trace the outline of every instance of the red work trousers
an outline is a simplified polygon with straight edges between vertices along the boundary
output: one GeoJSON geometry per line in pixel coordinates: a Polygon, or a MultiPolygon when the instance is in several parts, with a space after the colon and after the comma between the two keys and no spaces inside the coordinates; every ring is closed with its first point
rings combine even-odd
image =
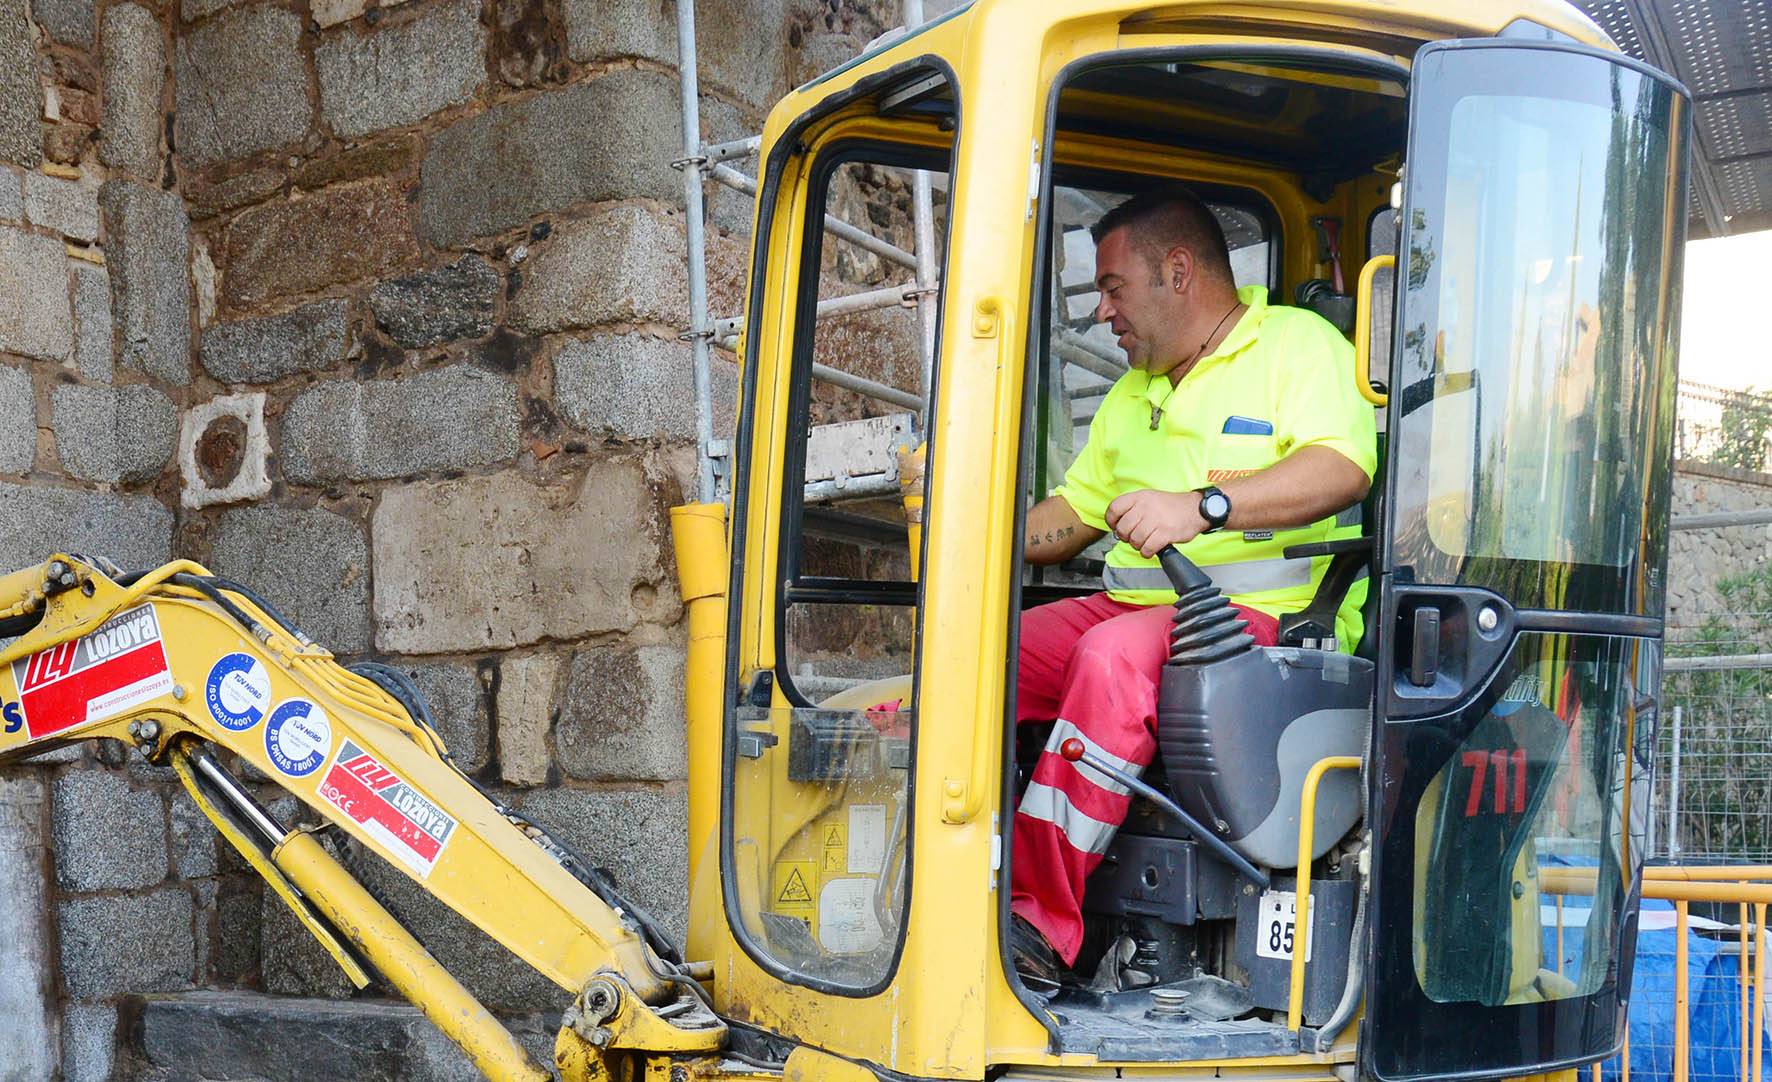
{"type": "MultiPolygon", "coordinates": [[[[1089,766],[1064,760],[1058,749],[1066,739],[1080,738],[1090,752],[1136,777],[1156,753],[1156,715],[1160,672],[1167,658],[1173,606],[1118,603],[1101,593],[1025,610],[1020,629],[1017,722],[1057,720],[1014,817],[1012,856],[1012,910],[1037,927],[1068,965],[1074,963],[1083,938],[1081,907],[1085,880],[1098,864],[1130,805],[1130,790],[1089,766]]],[[[1258,644],[1273,645],[1277,638],[1277,618],[1237,606],[1258,644]]]]}

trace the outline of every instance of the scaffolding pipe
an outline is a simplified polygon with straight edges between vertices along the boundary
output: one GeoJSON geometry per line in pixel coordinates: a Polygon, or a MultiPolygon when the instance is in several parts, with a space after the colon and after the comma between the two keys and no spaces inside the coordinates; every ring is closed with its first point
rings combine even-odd
{"type": "Polygon", "coordinates": [[[761,147],[761,135],[732,141],[705,145],[701,155],[709,167],[722,162],[748,157],[756,154],[761,147]]]}
{"type": "Polygon", "coordinates": [[[812,370],[813,377],[827,383],[914,411],[921,408],[922,402],[916,395],[873,381],[841,371],[820,363],[814,363],[812,370]]]}
{"type": "MultiPolygon", "coordinates": [[[[827,213],[824,218],[824,228],[841,239],[907,268],[916,269],[916,256],[827,213]]],[[[709,172],[713,179],[741,193],[754,198],[757,191],[755,180],[724,164],[714,164],[709,172]]]]}
{"type": "Polygon", "coordinates": [[[1682,707],[1677,705],[1672,710],[1672,749],[1670,779],[1668,794],[1668,817],[1667,850],[1670,857],[1677,856],[1679,850],[1677,824],[1677,813],[1679,792],[1682,740],[1682,707]]]}
{"type": "Polygon", "coordinates": [[[684,165],[683,172],[690,321],[688,335],[693,351],[693,383],[696,413],[697,465],[697,503],[713,503],[717,495],[712,450],[713,439],[710,352],[711,331],[708,312],[703,204],[703,174],[696,161],[701,155],[699,120],[699,94],[694,23],[694,0],[678,0],[676,4],[684,165]]]}
{"type": "Polygon", "coordinates": [[[1748,654],[1707,657],[1674,658],[1666,659],[1663,664],[1663,672],[1712,672],[1754,669],[1772,669],[1772,653],[1748,654]]]}
{"type": "Polygon", "coordinates": [[[859,293],[840,296],[820,301],[817,306],[817,318],[902,306],[932,308],[920,304],[922,291],[918,286],[898,285],[859,293]]]}
{"type": "Polygon", "coordinates": [[[1129,370],[1124,360],[1084,336],[1066,328],[1061,327],[1056,329],[1052,339],[1055,353],[1065,361],[1111,381],[1117,380],[1129,370]]]}
{"type": "Polygon", "coordinates": [[[1694,530],[1772,524],[1772,507],[1736,511],[1721,512],[1693,515],[1679,515],[1671,517],[1670,528],[1674,530],[1694,530]]]}
{"type": "MultiPolygon", "coordinates": [[[[928,171],[919,169],[913,172],[913,213],[916,280],[920,290],[932,293],[937,287],[937,272],[934,261],[935,249],[931,180],[928,171]]],[[[937,327],[937,305],[919,306],[922,351],[921,390],[925,404],[930,400],[934,375],[937,327]]],[[[904,24],[907,32],[914,32],[924,21],[923,0],[904,0],[904,24]]]]}
{"type": "MultiPolygon", "coordinates": [[[[912,285],[906,284],[827,299],[819,302],[816,311],[816,318],[897,307],[927,307],[920,304],[920,290],[912,285]]],[[[723,346],[735,342],[742,325],[741,316],[716,319],[713,323],[713,338],[723,346]]]]}

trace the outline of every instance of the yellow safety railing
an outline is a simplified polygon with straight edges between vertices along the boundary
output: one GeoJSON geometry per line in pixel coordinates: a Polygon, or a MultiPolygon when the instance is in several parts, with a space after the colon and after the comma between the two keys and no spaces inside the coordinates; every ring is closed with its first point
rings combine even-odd
{"type": "MultiPolygon", "coordinates": [[[[1692,1003],[1689,942],[1691,902],[1725,903],[1738,907],[1737,972],[1740,1018],[1739,1078],[1743,1082],[1761,1082],[1766,1038],[1767,918],[1772,902],[1772,866],[1649,867],[1644,869],[1642,898],[1673,901],[1675,916],[1674,995],[1674,1041],[1671,1082],[1689,1082],[1691,1073],[1691,1017],[1692,1003]]],[[[1561,971],[1563,896],[1593,894],[1597,872],[1594,868],[1540,867],[1540,889],[1556,897],[1558,966],[1561,971]]],[[[1629,1082],[1631,1075],[1631,1048],[1627,1038],[1618,1061],[1618,1082],[1629,1082]]],[[[1602,1063],[1591,1067],[1593,1082],[1602,1082],[1602,1063]]]]}
{"type": "Polygon", "coordinates": [[[1334,769],[1359,769],[1363,760],[1356,756],[1331,756],[1318,761],[1308,770],[1302,791],[1294,925],[1295,929],[1291,963],[1287,1020],[1288,1030],[1297,1031],[1301,1026],[1306,957],[1308,952],[1310,928],[1310,872],[1314,846],[1314,820],[1317,790],[1324,773],[1334,769]]]}

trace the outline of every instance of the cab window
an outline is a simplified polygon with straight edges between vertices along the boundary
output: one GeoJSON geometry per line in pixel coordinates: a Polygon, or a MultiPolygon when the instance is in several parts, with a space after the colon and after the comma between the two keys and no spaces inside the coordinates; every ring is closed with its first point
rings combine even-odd
{"type": "MultiPolygon", "coordinates": [[[[791,305],[794,334],[779,468],[783,479],[772,626],[773,668],[754,675],[734,711],[727,763],[725,886],[730,925],[753,958],[781,979],[838,994],[871,995],[892,978],[901,941],[910,870],[910,786],[916,730],[920,501],[906,499],[899,482],[917,470],[915,451],[923,441],[946,232],[949,148],[887,143],[871,138],[831,142],[812,162],[801,220],[776,226],[801,230],[801,256],[791,305]],[[926,192],[926,268],[916,268],[920,192],[926,192]]],[[[939,91],[908,103],[925,132],[938,131],[939,91]]]]}

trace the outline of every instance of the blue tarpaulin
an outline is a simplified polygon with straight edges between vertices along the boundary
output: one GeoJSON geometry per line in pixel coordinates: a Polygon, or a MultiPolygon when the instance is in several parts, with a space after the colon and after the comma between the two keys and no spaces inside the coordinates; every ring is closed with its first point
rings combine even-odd
{"type": "MultiPolygon", "coordinates": [[[[1742,1021],[1739,942],[1733,930],[1723,932],[1721,941],[1687,931],[1689,998],[1689,1082],[1737,1082],[1741,1079],[1742,1021]]],[[[1671,1082],[1673,1075],[1675,1016],[1675,955],[1679,935],[1673,926],[1671,902],[1646,900],[1643,906],[1629,1008],[1629,1049],[1631,1082],[1671,1082]]],[[[1603,1082],[1619,1082],[1619,1061],[1615,1058],[1603,1064],[1603,1082]]],[[[1772,1068],[1772,1039],[1761,1031],[1763,1069],[1772,1068]]]]}

